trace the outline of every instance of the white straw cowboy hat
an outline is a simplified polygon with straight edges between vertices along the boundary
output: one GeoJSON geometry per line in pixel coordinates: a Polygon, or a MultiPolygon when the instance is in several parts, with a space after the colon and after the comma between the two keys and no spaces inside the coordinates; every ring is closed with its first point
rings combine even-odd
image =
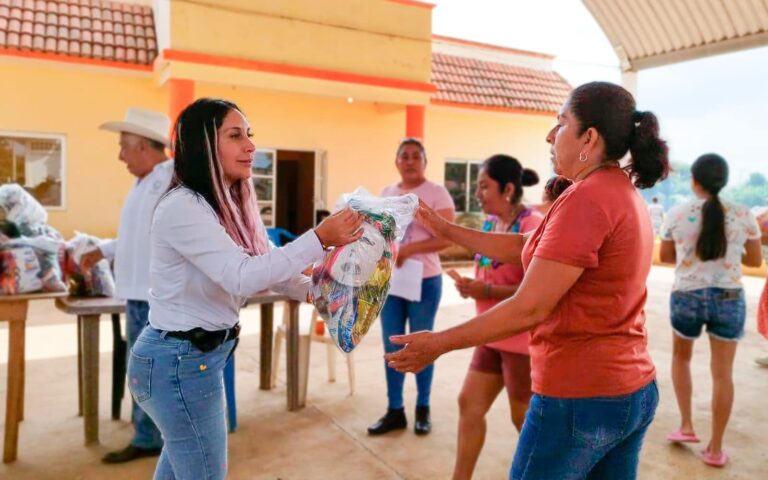
{"type": "Polygon", "coordinates": [[[107,122],[99,126],[100,129],[112,131],[120,133],[122,132],[134,134],[143,137],[162,143],[167,147],[170,147],[170,141],[168,136],[171,126],[170,119],[163,113],[137,108],[129,108],[126,113],[124,121],[117,121],[107,122]]]}

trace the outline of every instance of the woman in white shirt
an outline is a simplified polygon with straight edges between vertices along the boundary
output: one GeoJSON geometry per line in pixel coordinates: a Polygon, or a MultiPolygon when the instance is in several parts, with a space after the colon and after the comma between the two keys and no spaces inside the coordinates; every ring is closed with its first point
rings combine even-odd
{"type": "Polygon", "coordinates": [[[698,158],[691,168],[693,180],[692,187],[697,199],[674,208],[669,213],[662,229],[661,260],[676,264],[675,279],[670,301],[671,321],[674,333],[673,342],[672,378],[681,415],[680,428],[666,437],[671,442],[699,443],[694,430],[691,409],[692,386],[690,367],[694,340],[699,337],[705,324],[710,339],[713,386],[712,405],[712,431],[710,443],[701,453],[703,462],[710,466],[723,467],[729,459],[722,447],[723,436],[731,411],[734,393],[732,375],[732,367],[738,340],[743,336],[746,310],[743,288],[741,282],[741,264],[758,267],[762,262],[760,247],[760,233],[756,220],[747,207],[721,200],[718,193],[727,185],[728,169],[726,161],[716,154],[707,154],[698,158]]]}
{"type": "Polygon", "coordinates": [[[170,191],[160,200],[155,212],[151,234],[149,322],[132,349],[128,366],[129,385],[135,400],[157,424],[165,442],[155,473],[155,479],[224,479],[227,469],[227,437],[223,383],[223,367],[237,344],[239,309],[249,297],[262,290],[271,289],[301,300],[308,298],[309,278],[301,274],[306,267],[322,257],[324,248],[349,243],[360,238],[362,218],[350,210],[339,212],[283,248],[274,248],[268,243],[266,231],[259,215],[251,175],[251,165],[254,148],[250,126],[239,108],[231,102],[215,99],[199,99],[181,113],[175,125],[175,171],[170,191]]]}

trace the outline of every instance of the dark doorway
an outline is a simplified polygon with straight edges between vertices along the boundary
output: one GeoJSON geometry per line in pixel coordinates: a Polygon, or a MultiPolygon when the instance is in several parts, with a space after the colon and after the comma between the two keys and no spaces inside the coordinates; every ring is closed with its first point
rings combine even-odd
{"type": "Polygon", "coordinates": [[[314,227],[315,152],[277,150],[277,159],[276,216],[275,214],[274,225],[279,228],[283,228],[295,234],[299,235],[314,227]]]}

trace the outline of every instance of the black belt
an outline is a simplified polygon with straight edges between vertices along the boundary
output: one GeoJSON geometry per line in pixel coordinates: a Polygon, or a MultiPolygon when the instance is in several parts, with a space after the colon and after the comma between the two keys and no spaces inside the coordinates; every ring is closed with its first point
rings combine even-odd
{"type": "Polygon", "coordinates": [[[197,348],[203,352],[208,352],[215,349],[225,342],[239,337],[240,327],[239,323],[232,328],[214,331],[208,331],[198,327],[188,331],[168,331],[167,335],[173,337],[189,341],[194,344],[197,348]]]}

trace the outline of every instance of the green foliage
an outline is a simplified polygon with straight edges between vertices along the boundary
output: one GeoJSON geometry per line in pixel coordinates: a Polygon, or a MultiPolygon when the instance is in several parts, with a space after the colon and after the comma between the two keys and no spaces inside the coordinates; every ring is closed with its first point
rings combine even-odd
{"type": "MultiPolygon", "coordinates": [[[[667,211],[676,205],[692,199],[690,165],[677,162],[672,162],[673,170],[665,181],[658,184],[652,188],[639,191],[649,205],[655,196],[667,211]]],[[[748,180],[738,185],[729,186],[722,192],[722,196],[731,201],[751,207],[768,205],[768,180],[763,174],[755,172],[750,175],[748,180]]]]}

